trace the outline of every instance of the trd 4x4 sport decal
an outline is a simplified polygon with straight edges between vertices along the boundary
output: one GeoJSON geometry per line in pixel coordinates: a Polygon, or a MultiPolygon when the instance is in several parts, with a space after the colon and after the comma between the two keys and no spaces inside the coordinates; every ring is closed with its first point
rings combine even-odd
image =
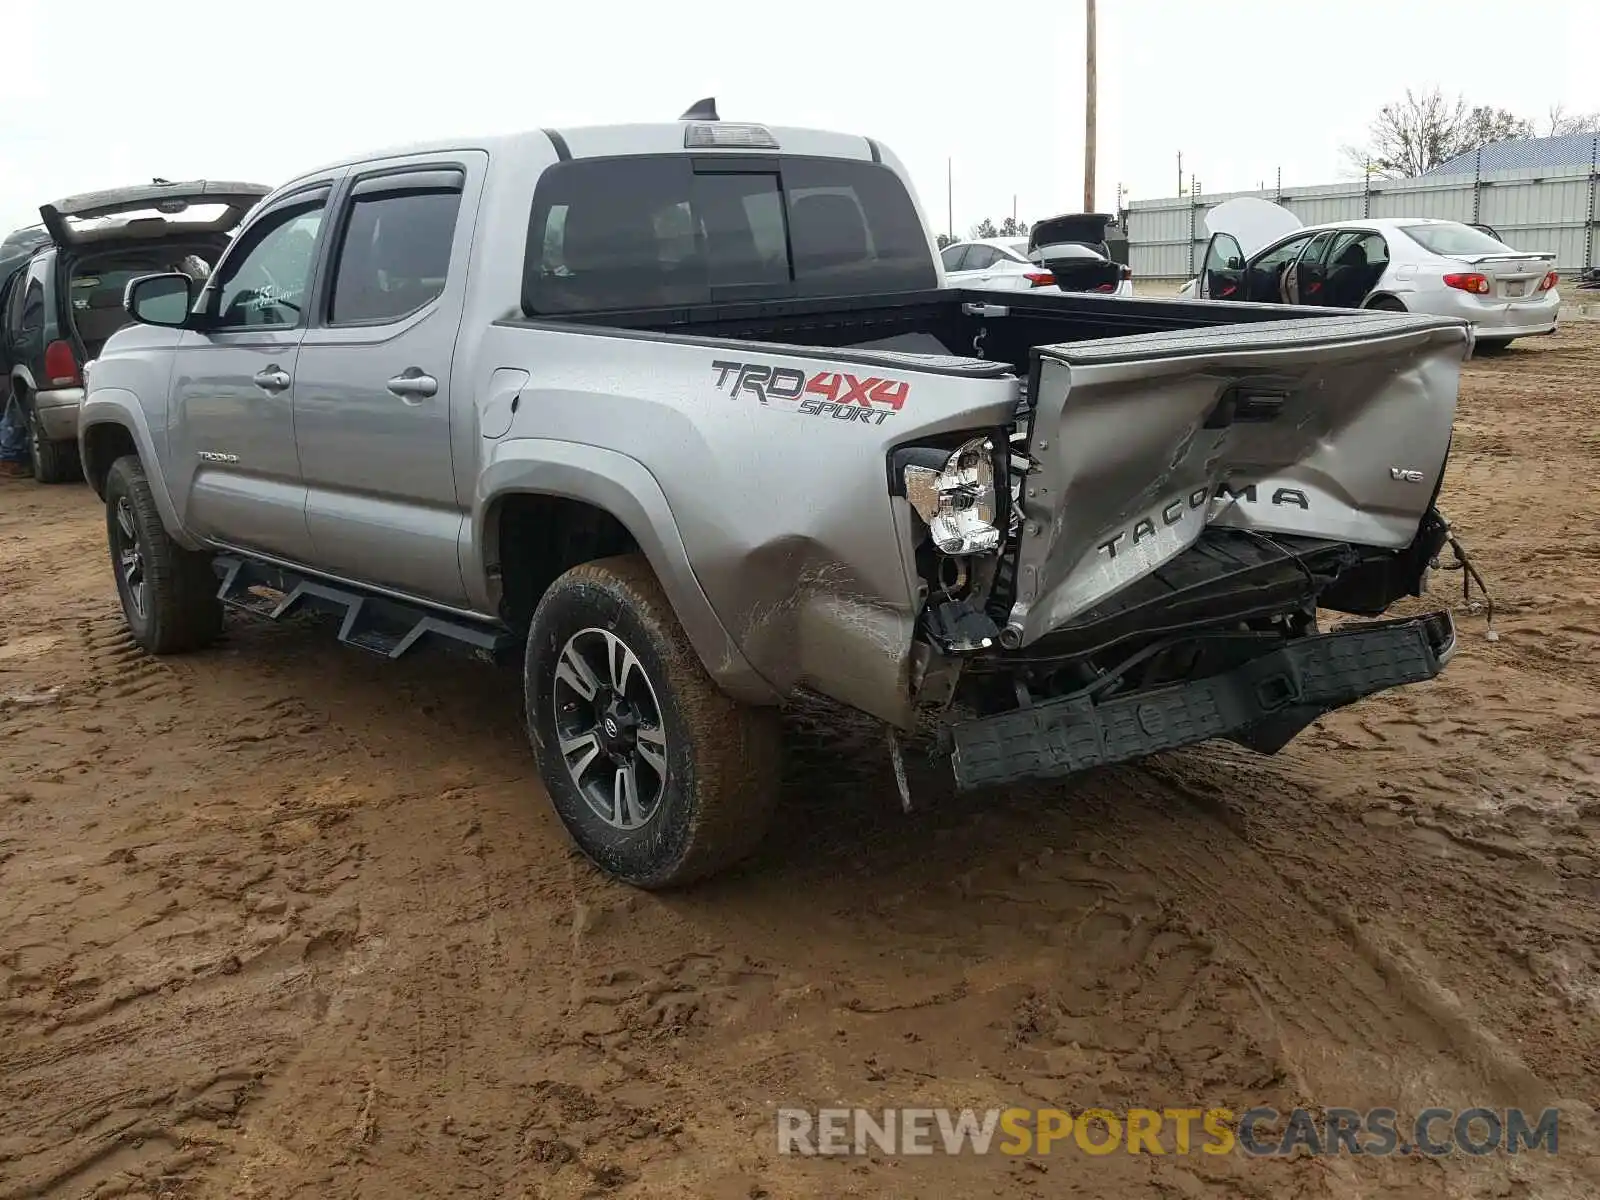
{"type": "Polygon", "coordinates": [[[717,374],[717,388],[736,398],[747,393],[764,405],[774,405],[806,415],[879,425],[902,408],[909,394],[909,382],[873,376],[824,371],[808,376],[797,368],[716,359],[711,366],[717,374]]]}

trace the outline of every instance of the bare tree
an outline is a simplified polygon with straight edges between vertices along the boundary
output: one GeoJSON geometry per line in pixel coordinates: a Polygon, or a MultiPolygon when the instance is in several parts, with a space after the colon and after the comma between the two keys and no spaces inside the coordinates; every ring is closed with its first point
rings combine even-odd
{"type": "Polygon", "coordinates": [[[1504,109],[1497,109],[1484,106],[1475,106],[1469,111],[1467,125],[1461,147],[1456,153],[1465,153],[1495,142],[1517,139],[1524,139],[1536,136],[1535,124],[1504,109]]]}
{"type": "Polygon", "coordinates": [[[1578,134],[1600,134],[1600,112],[1568,114],[1560,103],[1551,106],[1548,115],[1548,136],[1558,136],[1578,134]]]}
{"type": "Polygon", "coordinates": [[[1419,94],[1408,89],[1404,100],[1384,105],[1370,127],[1367,145],[1344,147],[1342,151],[1348,165],[1358,173],[1390,178],[1414,177],[1455,157],[1495,141],[1534,136],[1533,123],[1506,110],[1483,106],[1469,107],[1462,96],[1450,101],[1435,87],[1419,94]]]}

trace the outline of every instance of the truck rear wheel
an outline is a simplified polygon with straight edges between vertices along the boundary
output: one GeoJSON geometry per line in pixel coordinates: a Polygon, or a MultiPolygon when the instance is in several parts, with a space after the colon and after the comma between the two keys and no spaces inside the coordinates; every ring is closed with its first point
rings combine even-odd
{"type": "Polygon", "coordinates": [[[637,887],[662,888],[689,883],[728,867],[754,849],[770,824],[780,779],[780,729],[776,711],[740,705],[719,691],[697,658],[646,560],[637,554],[584,563],[560,576],[543,596],[532,619],[523,672],[527,720],[536,761],[555,810],[575,842],[604,871],[637,887]]]}
{"type": "Polygon", "coordinates": [[[108,542],[117,589],[129,630],[137,643],[150,654],[162,655],[200,649],[216,639],[223,627],[222,605],[217,595],[219,585],[207,555],[186,550],[171,539],[164,527],[143,467],[136,455],[118,458],[109,471],[105,488],[108,542]]]}

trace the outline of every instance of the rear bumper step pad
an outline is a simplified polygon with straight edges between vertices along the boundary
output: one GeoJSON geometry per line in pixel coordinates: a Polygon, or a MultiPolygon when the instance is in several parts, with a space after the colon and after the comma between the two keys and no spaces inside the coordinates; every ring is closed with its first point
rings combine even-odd
{"type": "Polygon", "coordinates": [[[958,788],[968,789],[1034,778],[1056,777],[1217,738],[1228,738],[1292,709],[1304,713],[1306,721],[1385,689],[1435,678],[1455,650],[1455,628],[1448,612],[1421,617],[1370,623],[1301,639],[1223,674],[1098,703],[1086,698],[1063,699],[954,725],[952,763],[958,788]]]}

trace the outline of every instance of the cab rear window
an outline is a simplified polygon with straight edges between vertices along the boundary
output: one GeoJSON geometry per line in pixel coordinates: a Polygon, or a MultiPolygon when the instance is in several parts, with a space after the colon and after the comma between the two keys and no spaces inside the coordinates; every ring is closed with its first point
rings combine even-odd
{"type": "Polygon", "coordinates": [[[906,189],[890,169],[875,163],[789,157],[663,155],[568,161],[545,171],[534,195],[524,269],[523,308],[530,315],[644,309],[724,300],[811,297],[924,290],[938,286],[935,266],[919,217],[906,189]]]}

